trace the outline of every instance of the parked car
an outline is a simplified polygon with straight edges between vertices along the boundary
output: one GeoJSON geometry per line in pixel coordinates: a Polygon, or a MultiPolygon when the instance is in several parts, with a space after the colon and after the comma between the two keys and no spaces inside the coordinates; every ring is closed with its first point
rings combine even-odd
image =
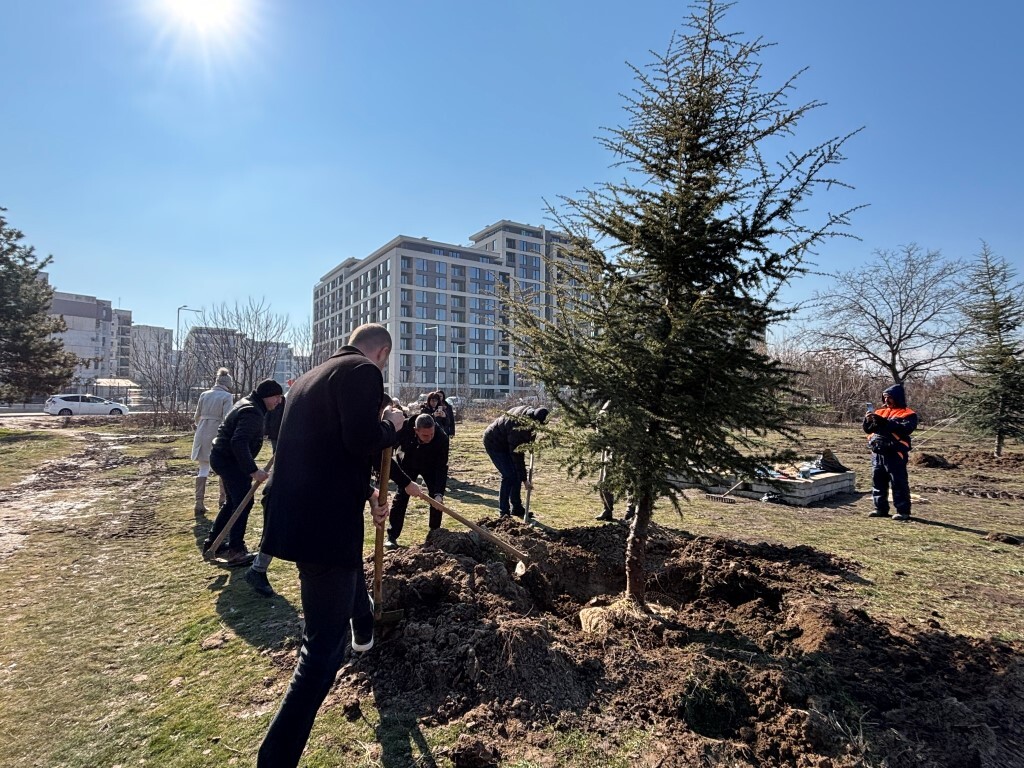
{"type": "Polygon", "coordinates": [[[73,415],[122,415],[130,412],[127,405],[91,395],[79,394],[61,394],[49,397],[46,401],[43,409],[45,413],[52,415],[68,416],[73,415]]]}

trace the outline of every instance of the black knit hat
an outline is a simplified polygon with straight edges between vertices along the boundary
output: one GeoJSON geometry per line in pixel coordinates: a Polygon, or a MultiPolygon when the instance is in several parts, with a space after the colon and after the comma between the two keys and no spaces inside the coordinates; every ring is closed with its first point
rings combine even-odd
{"type": "Polygon", "coordinates": [[[263,399],[278,395],[284,395],[282,386],[276,381],[272,379],[265,379],[256,386],[254,392],[257,397],[263,399]]]}

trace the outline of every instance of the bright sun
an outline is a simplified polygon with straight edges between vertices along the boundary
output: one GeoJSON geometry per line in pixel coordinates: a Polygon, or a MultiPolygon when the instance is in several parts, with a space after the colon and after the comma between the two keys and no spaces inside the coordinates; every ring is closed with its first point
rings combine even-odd
{"type": "Polygon", "coordinates": [[[163,0],[163,4],[168,14],[179,26],[189,28],[190,31],[203,37],[222,36],[232,33],[242,20],[243,10],[243,0],[163,0]]]}

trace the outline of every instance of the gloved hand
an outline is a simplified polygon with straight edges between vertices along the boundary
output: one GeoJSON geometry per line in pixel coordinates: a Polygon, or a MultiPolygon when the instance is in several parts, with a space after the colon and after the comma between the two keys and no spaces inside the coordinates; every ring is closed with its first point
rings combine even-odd
{"type": "Polygon", "coordinates": [[[434,494],[433,499],[437,502],[442,504],[444,503],[444,499],[443,494],[434,494]]]}

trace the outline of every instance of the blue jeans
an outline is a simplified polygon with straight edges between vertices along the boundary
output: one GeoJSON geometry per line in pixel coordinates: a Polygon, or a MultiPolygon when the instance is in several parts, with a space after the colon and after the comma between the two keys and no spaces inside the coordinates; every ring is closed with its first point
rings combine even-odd
{"type": "MultiPolygon", "coordinates": [[[[210,542],[217,537],[250,489],[253,479],[237,467],[233,462],[224,464],[213,462],[213,468],[220,477],[225,489],[226,501],[219,511],[210,533],[210,542]]],[[[228,533],[224,541],[228,548],[237,548],[243,546],[249,516],[253,503],[252,498],[228,533]]]]}
{"type": "Polygon", "coordinates": [[[888,492],[891,483],[893,504],[897,513],[911,515],[911,503],[906,459],[898,453],[887,453],[873,455],[872,490],[872,497],[875,510],[884,513],[889,513],[888,492]]]}
{"type": "Polygon", "coordinates": [[[258,752],[257,768],[292,768],[297,765],[309,737],[317,712],[334,682],[336,674],[343,660],[352,616],[361,616],[372,612],[362,569],[347,569],[334,565],[297,563],[301,587],[301,599],[305,624],[297,665],[287,692],[258,752]]]}
{"type": "Polygon", "coordinates": [[[503,517],[511,513],[521,517],[525,512],[521,497],[521,481],[516,464],[511,453],[495,451],[487,449],[488,455],[501,475],[501,482],[499,492],[499,512],[503,517]]]}

